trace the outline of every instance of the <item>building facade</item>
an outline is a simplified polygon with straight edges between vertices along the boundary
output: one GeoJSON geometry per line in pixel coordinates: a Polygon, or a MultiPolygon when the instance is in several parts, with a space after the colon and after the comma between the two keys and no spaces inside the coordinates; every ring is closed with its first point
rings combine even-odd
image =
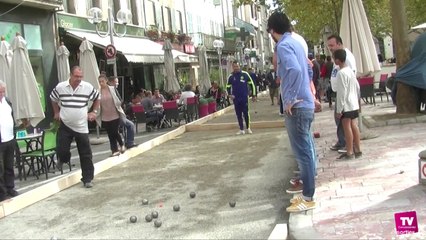
{"type": "MultiPolygon", "coordinates": [[[[27,41],[28,52],[31,63],[38,84],[44,91],[47,95],[57,82],[56,59],[55,54],[56,44],[54,36],[56,35],[55,28],[55,12],[61,8],[62,0],[36,1],[34,0],[30,1],[8,0],[6,1],[0,1],[0,8],[2,12],[0,16],[0,36],[3,36],[10,44],[18,31],[27,41]]],[[[42,105],[49,106],[44,96],[42,105]]],[[[46,116],[50,114],[48,106],[48,112],[46,116]]]]}
{"type": "MultiPolygon", "coordinates": [[[[56,50],[62,41],[70,51],[70,65],[79,65],[79,47],[84,37],[93,43],[99,70],[113,76],[113,66],[109,65],[104,52],[105,47],[110,44],[109,37],[101,38],[98,33],[105,35],[107,31],[108,9],[111,8],[115,19],[114,30],[119,34],[124,33],[124,25],[117,23],[116,16],[120,9],[128,9],[133,14],[126,26],[126,34],[122,37],[113,37],[117,53],[117,74],[122,81],[120,90],[128,101],[131,95],[142,88],[147,89],[162,88],[164,84],[164,64],[162,46],[165,39],[169,39],[173,44],[177,76],[181,83],[192,83],[196,85],[198,81],[198,61],[196,55],[196,48],[201,45],[206,46],[212,76],[218,76],[212,73],[222,70],[225,77],[230,71],[230,60],[239,59],[244,66],[262,69],[270,57],[270,43],[265,25],[267,14],[266,6],[250,5],[235,6],[232,0],[55,0],[36,1],[0,0],[0,8],[6,10],[0,17],[0,35],[10,42],[17,31],[28,41],[30,59],[38,82],[48,94],[57,83],[56,50]],[[101,9],[103,21],[96,26],[88,21],[88,10],[94,7],[101,9]],[[215,39],[224,40],[222,59],[218,58],[217,50],[212,46],[215,39]]],[[[50,104],[46,104],[50,112],[50,104]]],[[[46,112],[46,116],[52,115],[46,112]]]]}

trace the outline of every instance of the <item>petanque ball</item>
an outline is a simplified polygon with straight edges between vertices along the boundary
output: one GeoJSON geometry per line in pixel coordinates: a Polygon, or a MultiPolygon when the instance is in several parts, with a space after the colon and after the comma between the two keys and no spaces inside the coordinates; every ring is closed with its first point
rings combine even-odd
{"type": "Polygon", "coordinates": [[[236,202],[234,201],[230,201],[229,203],[230,207],[235,207],[236,206],[236,202]]]}
{"type": "Polygon", "coordinates": [[[180,210],[180,205],[179,204],[175,204],[173,207],[173,210],[177,212],[178,211],[180,210]]]}
{"type": "Polygon", "coordinates": [[[161,221],[157,220],[154,221],[154,226],[157,228],[161,227],[162,223],[161,221]]]}
{"type": "Polygon", "coordinates": [[[142,202],[143,205],[147,205],[149,202],[147,199],[143,199],[142,202]]]}
{"type": "Polygon", "coordinates": [[[314,138],[320,138],[320,132],[314,132],[314,138]]]}
{"type": "Polygon", "coordinates": [[[152,218],[158,218],[158,214],[159,215],[157,211],[153,211],[151,214],[152,218]]]}
{"type": "Polygon", "coordinates": [[[196,194],[195,192],[190,192],[190,196],[191,198],[195,198],[196,194]]]}
{"type": "Polygon", "coordinates": [[[130,219],[131,224],[132,223],[136,223],[137,221],[137,217],[135,216],[131,216],[130,219]]]}
{"type": "Polygon", "coordinates": [[[145,216],[146,223],[147,222],[151,222],[153,218],[152,219],[152,215],[149,214],[145,216]]]}

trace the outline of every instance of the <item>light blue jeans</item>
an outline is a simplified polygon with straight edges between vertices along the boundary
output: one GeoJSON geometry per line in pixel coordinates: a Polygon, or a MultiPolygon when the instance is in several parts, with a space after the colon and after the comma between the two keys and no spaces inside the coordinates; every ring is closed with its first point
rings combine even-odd
{"type": "Polygon", "coordinates": [[[285,113],[285,122],[291,146],[297,160],[300,172],[300,177],[303,182],[303,195],[307,200],[311,200],[315,192],[315,180],[316,164],[315,147],[311,132],[311,127],[314,117],[314,109],[302,108],[292,108],[292,115],[285,113]]]}

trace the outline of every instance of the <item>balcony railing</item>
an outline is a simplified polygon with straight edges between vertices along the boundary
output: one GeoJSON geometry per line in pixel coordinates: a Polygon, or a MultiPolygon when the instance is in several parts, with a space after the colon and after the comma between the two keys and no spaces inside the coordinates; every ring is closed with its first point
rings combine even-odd
{"type": "Polygon", "coordinates": [[[234,17],[234,23],[236,27],[241,28],[246,28],[244,29],[252,34],[256,34],[256,31],[254,26],[253,25],[238,18],[234,17]]]}
{"type": "MultiPolygon", "coordinates": [[[[216,50],[213,46],[213,41],[220,38],[215,36],[202,33],[193,33],[188,35],[192,36],[192,40],[195,46],[201,45],[201,44],[205,46],[208,51],[216,51],[216,50]]],[[[221,39],[223,40],[225,44],[223,50],[223,51],[228,52],[234,52],[235,50],[235,41],[226,39],[221,39]]]]}

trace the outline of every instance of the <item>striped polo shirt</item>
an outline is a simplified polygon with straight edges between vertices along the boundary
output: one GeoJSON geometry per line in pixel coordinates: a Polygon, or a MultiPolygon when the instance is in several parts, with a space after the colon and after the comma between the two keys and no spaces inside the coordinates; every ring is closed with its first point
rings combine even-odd
{"type": "Polygon", "coordinates": [[[87,118],[88,108],[88,101],[94,101],[99,98],[99,92],[89,83],[82,80],[78,87],[74,90],[67,80],[59,83],[52,91],[50,97],[53,102],[57,102],[60,108],[60,117],[62,122],[71,129],[76,132],[83,133],[88,133],[88,122],[87,118]]]}

